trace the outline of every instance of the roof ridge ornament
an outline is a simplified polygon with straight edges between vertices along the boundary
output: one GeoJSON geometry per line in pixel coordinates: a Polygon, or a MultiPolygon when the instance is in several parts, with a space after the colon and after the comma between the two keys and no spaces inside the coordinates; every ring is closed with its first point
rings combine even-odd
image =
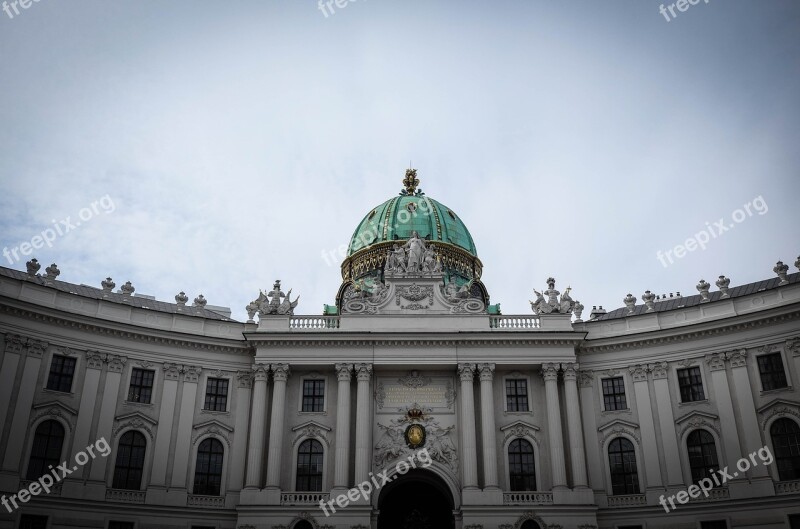
{"type": "Polygon", "coordinates": [[[417,169],[410,168],[405,171],[405,176],[402,182],[404,187],[399,194],[402,196],[420,196],[424,195],[421,188],[417,188],[420,182],[420,181],[417,177],[417,169]]]}

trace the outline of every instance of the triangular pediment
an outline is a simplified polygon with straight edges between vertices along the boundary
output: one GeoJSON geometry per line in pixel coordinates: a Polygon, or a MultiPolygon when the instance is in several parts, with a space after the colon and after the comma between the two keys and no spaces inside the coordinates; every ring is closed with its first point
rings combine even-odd
{"type": "Polygon", "coordinates": [[[607,430],[611,429],[615,427],[624,428],[632,430],[638,430],[639,426],[638,424],[620,419],[616,419],[598,428],[598,432],[603,432],[607,430]]]}
{"type": "Polygon", "coordinates": [[[293,433],[294,432],[307,428],[312,427],[317,428],[321,430],[329,432],[333,430],[330,427],[315,421],[310,420],[303,423],[292,428],[293,433]]]}
{"type": "Polygon", "coordinates": [[[774,399],[758,409],[757,412],[761,414],[766,412],[773,408],[780,406],[784,406],[793,409],[798,409],[800,406],[797,402],[793,402],[785,399],[774,399]]]}
{"type": "Polygon", "coordinates": [[[130,413],[121,415],[115,417],[115,421],[120,422],[124,422],[131,421],[135,419],[139,419],[153,426],[158,424],[156,420],[138,411],[130,413]]]}
{"type": "Polygon", "coordinates": [[[675,420],[676,425],[680,425],[692,419],[706,420],[711,421],[716,421],[719,419],[718,416],[710,413],[695,410],[675,420]]]}
{"type": "Polygon", "coordinates": [[[58,401],[48,401],[33,406],[33,409],[38,411],[40,410],[51,409],[55,408],[68,415],[77,416],[78,411],[58,401]]]}
{"type": "Polygon", "coordinates": [[[193,425],[193,429],[197,430],[214,427],[215,426],[224,430],[228,432],[233,432],[234,430],[233,428],[217,420],[214,419],[193,425]]]}
{"type": "Polygon", "coordinates": [[[539,431],[540,428],[530,423],[520,420],[518,420],[500,428],[500,430],[504,432],[509,430],[521,428],[528,429],[534,431],[539,431]]]}

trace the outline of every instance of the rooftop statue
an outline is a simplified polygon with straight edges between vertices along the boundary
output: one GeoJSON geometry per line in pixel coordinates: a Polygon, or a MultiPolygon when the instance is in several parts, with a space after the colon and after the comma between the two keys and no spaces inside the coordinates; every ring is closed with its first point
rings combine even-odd
{"type": "Polygon", "coordinates": [[[530,301],[531,307],[535,314],[548,314],[552,313],[571,314],[575,305],[574,301],[570,295],[571,287],[567,287],[564,293],[559,299],[558,297],[560,293],[555,287],[555,279],[551,277],[547,281],[548,287],[543,293],[534,289],[537,299],[534,301],[530,301]]]}
{"type": "Polygon", "coordinates": [[[260,291],[259,297],[247,305],[246,309],[250,320],[257,310],[260,317],[267,315],[292,315],[295,308],[299,301],[299,296],[293,301],[289,300],[292,290],[290,289],[288,295],[284,294],[280,288],[280,280],[276,280],[273,287],[273,290],[265,294],[264,291],[260,291]]]}
{"type": "Polygon", "coordinates": [[[425,254],[427,250],[425,243],[419,236],[418,232],[416,230],[412,232],[411,237],[403,247],[407,253],[407,260],[405,268],[407,272],[421,272],[425,254]]]}

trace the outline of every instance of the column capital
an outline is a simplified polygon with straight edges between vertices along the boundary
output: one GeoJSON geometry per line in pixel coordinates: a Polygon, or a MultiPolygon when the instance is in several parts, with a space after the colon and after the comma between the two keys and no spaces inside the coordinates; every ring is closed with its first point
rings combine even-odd
{"type": "Polygon", "coordinates": [[[481,382],[482,381],[492,381],[493,377],[493,374],[495,370],[495,364],[486,363],[482,363],[477,365],[477,367],[481,382]]]}
{"type": "Polygon", "coordinates": [[[653,379],[662,379],[667,378],[669,367],[668,361],[661,361],[663,362],[658,362],[648,365],[648,369],[652,372],[653,379]]]}
{"type": "Polygon", "coordinates": [[[563,371],[563,376],[565,381],[575,381],[577,380],[579,365],[578,363],[562,363],[561,367],[563,371]]]}
{"type": "Polygon", "coordinates": [[[103,365],[104,355],[96,351],[86,351],[85,355],[87,362],[87,368],[101,370],[103,365]]]}
{"type": "Polygon", "coordinates": [[[647,374],[650,370],[648,365],[643,364],[636,364],[638,365],[629,366],[629,372],[634,382],[647,382],[647,374]]]}
{"type": "Polygon", "coordinates": [[[354,368],[357,376],[357,381],[369,381],[371,378],[373,370],[373,365],[365,363],[361,363],[359,364],[355,364],[354,368]]]}
{"type": "Polygon", "coordinates": [[[273,377],[274,381],[285,381],[289,379],[290,373],[290,368],[289,364],[285,363],[277,363],[270,366],[273,373],[273,377]]]}
{"type": "Polygon", "coordinates": [[[578,383],[580,387],[589,387],[593,386],[594,380],[594,372],[590,370],[579,370],[578,375],[578,383]]]}
{"type": "Polygon", "coordinates": [[[183,375],[183,379],[185,383],[198,383],[199,375],[202,370],[201,366],[193,366],[185,365],[181,367],[181,372],[183,375]]]}
{"type": "Polygon", "coordinates": [[[552,381],[557,381],[559,368],[559,364],[553,363],[544,363],[541,368],[541,374],[545,382],[552,381]]]}
{"type": "Polygon", "coordinates": [[[338,381],[343,382],[347,382],[351,381],[352,377],[353,365],[344,363],[338,363],[334,365],[337,375],[338,381]]]}
{"type": "Polygon", "coordinates": [[[255,382],[261,381],[265,382],[268,380],[269,372],[269,364],[259,364],[254,365],[252,369],[253,378],[255,382]]]}
{"type": "Polygon", "coordinates": [[[47,342],[30,338],[29,338],[26,345],[27,347],[27,351],[29,355],[41,358],[44,352],[45,352],[49,345],[47,342]]]}
{"type": "Polygon", "coordinates": [[[162,368],[164,372],[166,380],[178,380],[179,375],[180,371],[180,366],[176,364],[172,363],[165,362],[162,368]]]}
{"type": "Polygon", "coordinates": [[[253,371],[248,370],[246,371],[237,371],[236,376],[238,387],[246,389],[252,388],[252,384],[254,375],[253,371]]]}
{"type": "Polygon", "coordinates": [[[21,355],[25,352],[23,350],[24,346],[24,340],[21,336],[14,334],[5,334],[5,352],[9,353],[13,353],[21,355]]]}
{"type": "Polygon", "coordinates": [[[458,363],[457,369],[461,382],[471,382],[474,378],[475,364],[469,363],[458,363]]]}
{"type": "Polygon", "coordinates": [[[730,351],[724,354],[730,362],[732,368],[742,367],[746,367],[747,363],[747,354],[746,349],[742,348],[741,349],[730,351]]]}
{"type": "Polygon", "coordinates": [[[725,364],[726,354],[724,353],[713,353],[705,355],[705,361],[711,371],[722,370],[726,368],[725,364]]]}
{"type": "Polygon", "coordinates": [[[127,362],[127,357],[118,355],[107,354],[105,360],[108,365],[108,370],[111,372],[117,372],[121,373],[124,367],[127,362]]]}
{"type": "Polygon", "coordinates": [[[785,347],[787,351],[792,353],[793,356],[800,356],[800,337],[796,337],[786,340],[785,347]]]}

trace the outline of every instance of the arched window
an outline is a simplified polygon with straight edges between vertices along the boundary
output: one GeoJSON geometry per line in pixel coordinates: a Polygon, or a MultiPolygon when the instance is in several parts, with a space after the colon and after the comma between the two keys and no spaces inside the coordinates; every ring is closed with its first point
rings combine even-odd
{"type": "Polygon", "coordinates": [[[53,420],[48,420],[41,423],[36,429],[27,470],[26,480],[36,480],[43,475],[50,472],[49,466],[52,465],[54,469],[61,461],[62,446],[63,444],[65,433],[63,426],[57,421],[53,420]]]}
{"type": "Polygon", "coordinates": [[[782,418],[775,421],[770,428],[770,432],[774,450],[774,454],[779,477],[780,481],[800,479],[800,426],[793,420],[786,418],[782,418]]]}
{"type": "Polygon", "coordinates": [[[212,438],[208,438],[200,443],[197,454],[193,493],[203,495],[219,496],[221,488],[221,481],[224,453],[222,443],[216,439],[212,438]]]}
{"type": "Polygon", "coordinates": [[[320,442],[314,439],[307,439],[300,444],[297,457],[296,486],[296,491],[311,491],[315,492],[322,491],[323,453],[323,448],[320,442]]]}
{"type": "Polygon", "coordinates": [[[639,494],[639,485],[635,451],[634,447],[631,441],[623,437],[619,437],[611,441],[608,448],[609,463],[612,485],[612,494],[616,495],[633,494],[639,494]]]}
{"type": "Polygon", "coordinates": [[[526,520],[520,527],[520,529],[541,529],[540,525],[536,522],[532,520],[526,520]]]}
{"type": "Polygon", "coordinates": [[[687,438],[687,449],[692,478],[692,482],[697,482],[705,478],[711,478],[713,473],[719,468],[715,443],[713,436],[708,431],[701,429],[692,431],[687,438]]]}
{"type": "Polygon", "coordinates": [[[127,431],[120,439],[117,449],[117,454],[112,486],[112,488],[118,489],[139,490],[141,487],[142,476],[146,449],[146,439],[142,433],[135,431],[127,431]]]}
{"type": "Polygon", "coordinates": [[[301,520],[301,521],[294,525],[293,529],[313,529],[313,527],[310,522],[309,522],[305,520],[301,520]]]}
{"type": "Polygon", "coordinates": [[[535,468],[533,447],[530,442],[524,439],[515,439],[509,444],[508,453],[510,488],[511,491],[529,491],[536,490],[535,468]]]}

